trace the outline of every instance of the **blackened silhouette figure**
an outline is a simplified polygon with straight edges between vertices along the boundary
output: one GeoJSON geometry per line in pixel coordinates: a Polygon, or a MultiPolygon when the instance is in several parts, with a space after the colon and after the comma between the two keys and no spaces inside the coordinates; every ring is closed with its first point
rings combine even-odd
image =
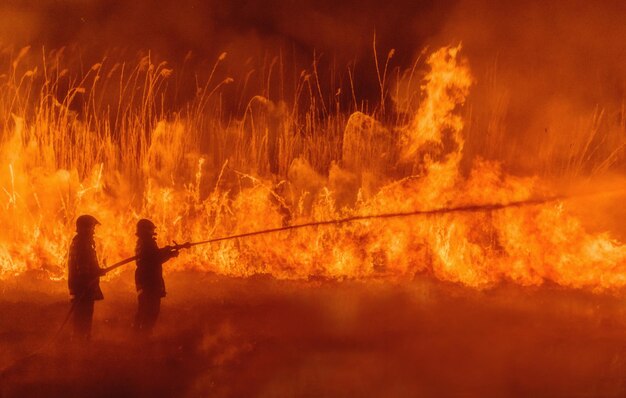
{"type": "Polygon", "coordinates": [[[169,246],[159,248],[156,242],[156,227],[150,220],[142,219],[138,221],[136,230],[137,240],[136,249],[135,253],[137,257],[136,261],[137,267],[135,273],[135,281],[138,294],[138,309],[135,319],[134,328],[138,333],[149,335],[156,323],[160,310],[160,306],[161,298],[165,297],[166,293],[164,281],[162,274],[162,264],[174,257],[178,256],[179,252],[176,248],[169,246]]]}
{"type": "Polygon", "coordinates": [[[72,240],[69,251],[68,260],[68,285],[70,293],[73,297],[72,301],[73,309],[72,315],[73,327],[73,340],[89,340],[91,336],[94,302],[104,298],[99,285],[99,278],[103,275],[103,271],[99,266],[95,249],[94,234],[96,225],[100,224],[96,218],[90,215],[80,215],[76,221],[76,234],[72,240]]]}

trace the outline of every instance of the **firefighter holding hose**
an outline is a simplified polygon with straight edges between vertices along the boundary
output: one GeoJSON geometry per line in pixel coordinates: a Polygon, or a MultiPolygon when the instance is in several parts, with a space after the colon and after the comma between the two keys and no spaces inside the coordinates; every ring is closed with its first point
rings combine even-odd
{"type": "Polygon", "coordinates": [[[99,267],[94,241],[95,227],[100,224],[96,218],[90,215],[81,215],[76,220],[76,234],[72,240],[69,251],[68,260],[68,285],[70,293],[73,297],[72,302],[73,340],[89,340],[91,336],[92,323],[94,308],[94,302],[104,298],[99,285],[99,278],[104,274],[104,270],[99,267]]]}
{"type": "Polygon", "coordinates": [[[142,219],[137,222],[136,229],[137,242],[136,247],[136,262],[135,281],[138,294],[138,309],[135,319],[134,328],[138,333],[149,335],[157,320],[160,310],[161,299],[166,296],[165,284],[162,274],[162,264],[172,258],[178,256],[180,248],[189,248],[189,244],[167,246],[159,248],[156,241],[156,225],[148,219],[142,219]]]}

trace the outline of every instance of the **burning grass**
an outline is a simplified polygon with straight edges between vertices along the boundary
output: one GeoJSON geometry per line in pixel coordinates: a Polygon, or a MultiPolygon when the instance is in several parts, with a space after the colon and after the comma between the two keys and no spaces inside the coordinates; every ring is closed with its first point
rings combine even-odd
{"type": "MultiPolygon", "coordinates": [[[[132,254],[134,222],[147,216],[159,226],[160,240],[199,240],[297,223],[328,220],[355,215],[431,209],[470,204],[513,202],[552,194],[557,188],[541,175],[523,176],[509,174],[499,161],[465,156],[467,114],[462,111],[474,80],[459,47],[444,47],[426,56],[422,74],[415,67],[391,80],[388,68],[393,52],[382,63],[374,50],[381,100],[374,108],[356,101],[353,77],[349,72],[348,106],[341,100],[341,87],[326,93],[315,64],[286,83],[282,57],[269,64],[265,73],[266,87],[248,98],[244,95],[255,78],[218,78],[222,54],[203,83],[196,82],[192,99],[177,101],[176,71],[146,55],[134,66],[105,59],[80,73],[64,67],[64,52],[45,53],[40,61],[31,61],[27,48],[7,58],[0,99],[2,134],[0,182],[5,196],[5,208],[0,220],[6,227],[0,234],[0,275],[4,280],[34,269],[54,279],[65,277],[65,255],[76,215],[90,212],[100,220],[98,251],[104,261],[112,262],[132,254]],[[276,72],[283,89],[278,96],[270,83],[276,72]]],[[[338,227],[301,230],[199,247],[181,255],[172,266],[176,270],[192,269],[232,276],[267,274],[283,279],[409,279],[425,271],[440,279],[483,289],[504,281],[529,286],[549,281],[565,286],[595,290],[620,289],[626,282],[626,247],[607,233],[589,233],[565,202],[475,214],[455,214],[399,220],[370,220],[338,227]]],[[[600,129],[595,128],[574,147],[577,154],[565,169],[579,172],[596,151],[600,129]]],[[[595,174],[612,166],[623,146],[623,141],[592,170],[595,174]]]]}

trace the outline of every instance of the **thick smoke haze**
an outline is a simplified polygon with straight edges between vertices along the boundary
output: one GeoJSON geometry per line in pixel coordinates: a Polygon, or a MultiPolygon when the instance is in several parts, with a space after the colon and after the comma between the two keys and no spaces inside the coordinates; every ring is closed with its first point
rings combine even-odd
{"type": "MultiPolygon", "coordinates": [[[[289,114],[292,108],[305,113],[322,105],[307,105],[320,97],[338,101],[325,116],[337,125],[311,128],[313,138],[331,141],[323,155],[324,167],[305,162],[305,156],[266,165],[259,177],[291,180],[293,192],[346,191],[345,203],[354,203],[361,181],[335,163],[342,158],[342,142],[350,113],[360,108],[378,133],[397,134],[413,109],[403,109],[393,88],[407,83],[407,70],[416,69],[411,88],[418,94],[427,68],[424,56],[443,46],[462,44],[460,56],[469,66],[474,79],[462,108],[464,149],[460,177],[468,175],[479,159],[501,161],[504,175],[536,181],[559,193],[584,194],[567,202],[567,210],[592,234],[610,231],[609,245],[626,241],[624,176],[626,172],[626,2],[618,1],[360,0],[230,0],[5,0],[0,3],[0,65],[9,65],[24,46],[32,47],[20,62],[20,75],[40,64],[42,54],[61,54],[58,82],[59,99],[76,86],[72,73],[108,71],[115,83],[102,90],[102,109],[112,109],[122,97],[107,94],[117,89],[118,64],[127,61],[130,69],[148,52],[155,64],[166,59],[162,80],[179,102],[167,98],[167,117],[191,102],[219,59],[212,85],[221,88],[204,109],[217,125],[199,123],[193,132],[207,142],[188,141],[192,153],[180,169],[193,175],[198,169],[196,157],[207,151],[207,173],[197,195],[204,200],[221,183],[225,192],[243,190],[237,164],[225,155],[236,173],[222,178],[224,159],[212,156],[208,148],[229,140],[256,120],[267,140],[278,142],[276,130],[299,136],[303,118],[289,114]],[[316,65],[319,93],[305,93],[295,107],[293,90],[316,65]],[[380,66],[389,61],[386,88],[390,92],[381,108],[375,55],[380,66]],[[288,118],[295,120],[292,131],[283,127],[288,118]],[[107,66],[90,69],[105,57],[107,66]]],[[[69,308],[64,275],[51,279],[35,257],[37,268],[0,282],[0,396],[219,396],[523,396],[624,396],[626,306],[619,287],[601,294],[542,279],[529,285],[507,278],[483,290],[443,281],[427,266],[399,281],[381,260],[371,279],[309,275],[296,280],[281,280],[271,274],[217,274],[207,271],[173,271],[185,254],[165,272],[167,291],[154,337],[143,341],[131,332],[136,305],[133,264],[101,282],[106,300],[96,303],[93,344],[84,347],[70,342],[69,324],[54,338],[69,308]]],[[[491,229],[492,213],[467,233],[476,236],[476,246],[498,255],[506,252],[491,229]]],[[[174,145],[185,139],[168,119],[161,126],[167,133],[151,154],[158,160],[183,151],[174,145]]],[[[141,190],[114,175],[105,181],[111,201],[132,196],[142,200],[141,190]]],[[[454,223],[441,222],[432,233],[453,247],[454,223]]],[[[526,234],[520,229],[520,246],[531,256],[546,250],[523,242],[547,222],[526,234]]],[[[66,105],[79,120],[87,97],[78,93],[66,105]]],[[[245,199],[238,203],[241,219],[253,218],[255,210],[245,199]]],[[[154,181],[170,182],[175,167],[154,171],[154,181]]],[[[357,164],[373,162],[356,146],[351,160],[357,164]]],[[[7,131],[0,130],[0,142],[18,122],[7,115],[7,131]]],[[[44,191],[53,205],[60,195],[56,188],[44,191]]],[[[99,229],[111,228],[115,216],[98,209],[108,218],[99,229]]],[[[311,208],[316,195],[308,195],[297,206],[311,208]]],[[[561,265],[548,263],[546,275],[559,274],[561,265]]],[[[414,245],[427,259],[434,258],[428,246],[414,245]]],[[[241,261],[244,270],[257,269],[243,258],[223,261],[241,261]]],[[[517,263],[498,263],[499,268],[514,271],[517,263]]],[[[171,234],[185,234],[184,219],[171,234]]],[[[401,258],[417,263],[410,252],[399,252],[401,258]]],[[[134,241],[124,242],[124,253],[132,253],[134,241]]],[[[4,69],[0,69],[0,82],[10,80],[4,69]]],[[[144,124],[148,137],[158,127],[144,124]]],[[[620,276],[621,262],[610,271],[620,276]]],[[[42,84],[41,68],[33,80],[42,84]]]]}
{"type": "MultiPolygon", "coordinates": [[[[227,75],[244,76],[251,68],[268,63],[278,52],[290,57],[296,71],[310,67],[314,55],[318,57],[323,84],[336,77],[346,81],[346,65],[355,65],[355,90],[359,100],[375,101],[379,95],[372,48],[374,33],[380,59],[395,48],[390,65],[401,70],[409,68],[424,48],[461,43],[476,78],[469,106],[471,139],[466,153],[502,159],[521,172],[575,173],[592,172],[611,155],[611,164],[624,165],[624,151],[612,152],[623,143],[625,117],[622,106],[626,87],[626,50],[623,44],[626,37],[626,6],[620,1],[587,2],[583,1],[545,3],[540,1],[498,2],[478,0],[464,1],[302,1],[276,0],[268,2],[240,1],[93,1],[46,0],[38,2],[8,1],[0,5],[0,43],[16,48],[27,45],[55,48],[77,44],[83,63],[96,62],[110,49],[118,48],[130,53],[150,50],[154,56],[176,65],[187,59],[198,70],[212,63],[222,51],[229,53],[224,63],[227,75]],[[594,131],[600,131],[587,152],[579,148],[594,131]],[[573,166],[570,158],[585,157],[573,166]]],[[[328,91],[337,90],[329,83],[328,91]]]]}
{"type": "MultiPolygon", "coordinates": [[[[455,39],[463,42],[465,51],[477,78],[473,110],[479,128],[485,129],[477,134],[498,134],[500,128],[506,136],[501,143],[514,149],[506,156],[518,155],[520,165],[533,167],[534,156],[552,156],[546,152],[556,151],[565,156],[573,155],[572,146],[587,138],[593,129],[598,129],[603,138],[596,137],[591,146],[597,145],[600,150],[593,154],[587,153],[587,171],[624,143],[624,100],[626,92],[626,26],[623,22],[626,12],[625,3],[614,1],[592,2],[528,2],[503,3],[479,1],[466,1],[451,9],[439,40],[441,44],[455,39]],[[591,121],[595,113],[597,120],[591,121]]],[[[475,144],[485,146],[485,141],[478,139],[475,144]]],[[[620,156],[623,165],[623,150],[620,156]]]]}
{"type": "Polygon", "coordinates": [[[314,49],[348,57],[361,56],[370,48],[373,31],[377,31],[382,40],[404,48],[408,52],[423,44],[424,40],[436,33],[451,2],[419,1],[413,2],[393,0],[382,4],[375,1],[303,1],[277,0],[266,2],[240,0],[227,2],[190,0],[176,1],[101,1],[44,0],[40,2],[6,2],[0,7],[3,22],[2,37],[5,42],[23,44],[43,44],[55,47],[76,43],[99,49],[117,47],[159,51],[165,56],[184,56],[187,51],[206,53],[213,51],[223,51],[234,42],[244,39],[258,40],[269,47],[273,44],[290,44],[308,51],[314,49]]]}
{"type": "Polygon", "coordinates": [[[264,277],[241,279],[182,273],[167,277],[169,296],[164,301],[157,334],[151,341],[135,340],[129,330],[135,306],[132,288],[119,281],[102,284],[106,300],[96,304],[93,343],[85,348],[69,342],[65,330],[59,342],[34,356],[22,358],[55,332],[66,310],[62,285],[48,280],[36,288],[1,284],[5,297],[0,303],[0,334],[7,344],[0,352],[0,365],[14,365],[0,376],[0,393],[4,397],[290,397],[294,396],[313,397],[404,397],[417,395],[431,397],[623,396],[624,351],[623,347],[624,301],[616,297],[546,288],[537,290],[508,285],[490,292],[469,290],[421,277],[406,284],[383,284],[299,282],[278,281],[264,277]],[[38,293],[42,286],[49,290],[45,297],[38,293]]]}
{"type": "MultiPolygon", "coordinates": [[[[0,5],[0,20],[4,22],[0,30],[0,43],[14,48],[30,45],[35,49],[41,46],[51,49],[68,46],[80,52],[80,62],[88,67],[102,59],[103,55],[115,51],[114,59],[131,58],[138,52],[151,54],[153,59],[166,60],[181,74],[185,63],[185,74],[204,76],[221,53],[229,54],[220,65],[223,76],[233,76],[239,84],[251,70],[263,71],[279,53],[286,61],[281,76],[299,75],[301,71],[310,68],[315,56],[324,89],[332,95],[336,90],[335,75],[346,81],[346,65],[357,65],[355,90],[359,99],[368,100],[378,98],[378,86],[372,52],[374,34],[379,50],[385,53],[392,48],[397,49],[395,61],[402,65],[410,65],[415,53],[422,49],[428,39],[439,31],[451,2],[395,0],[381,4],[375,1],[304,1],[276,0],[267,2],[253,1],[200,1],[196,0],[134,1],[58,1],[47,0],[35,3],[11,2],[0,5]]],[[[189,83],[182,83],[183,93],[192,91],[189,83]]],[[[259,93],[256,88],[245,95],[251,97],[259,93]]]]}

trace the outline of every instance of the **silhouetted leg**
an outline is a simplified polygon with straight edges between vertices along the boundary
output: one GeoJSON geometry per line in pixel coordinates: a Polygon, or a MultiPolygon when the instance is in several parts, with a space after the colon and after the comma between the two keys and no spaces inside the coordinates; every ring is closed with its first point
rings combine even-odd
{"type": "Polygon", "coordinates": [[[135,323],[134,327],[136,331],[148,334],[150,333],[156,322],[160,309],[160,297],[156,295],[152,295],[144,293],[138,294],[138,310],[135,319],[135,323]]]}
{"type": "Polygon", "coordinates": [[[146,318],[146,322],[145,326],[147,331],[150,332],[154,327],[158,318],[160,310],[160,304],[161,298],[157,296],[153,296],[148,299],[146,318]]]}
{"type": "Polygon", "coordinates": [[[146,311],[146,298],[145,300],[146,295],[141,292],[138,296],[138,303],[137,312],[135,317],[134,328],[138,333],[143,330],[145,325],[146,311]]]}
{"type": "Polygon", "coordinates": [[[73,339],[89,340],[91,336],[92,323],[94,308],[94,301],[90,300],[78,300],[74,302],[73,321],[74,330],[73,331],[73,339]]]}

